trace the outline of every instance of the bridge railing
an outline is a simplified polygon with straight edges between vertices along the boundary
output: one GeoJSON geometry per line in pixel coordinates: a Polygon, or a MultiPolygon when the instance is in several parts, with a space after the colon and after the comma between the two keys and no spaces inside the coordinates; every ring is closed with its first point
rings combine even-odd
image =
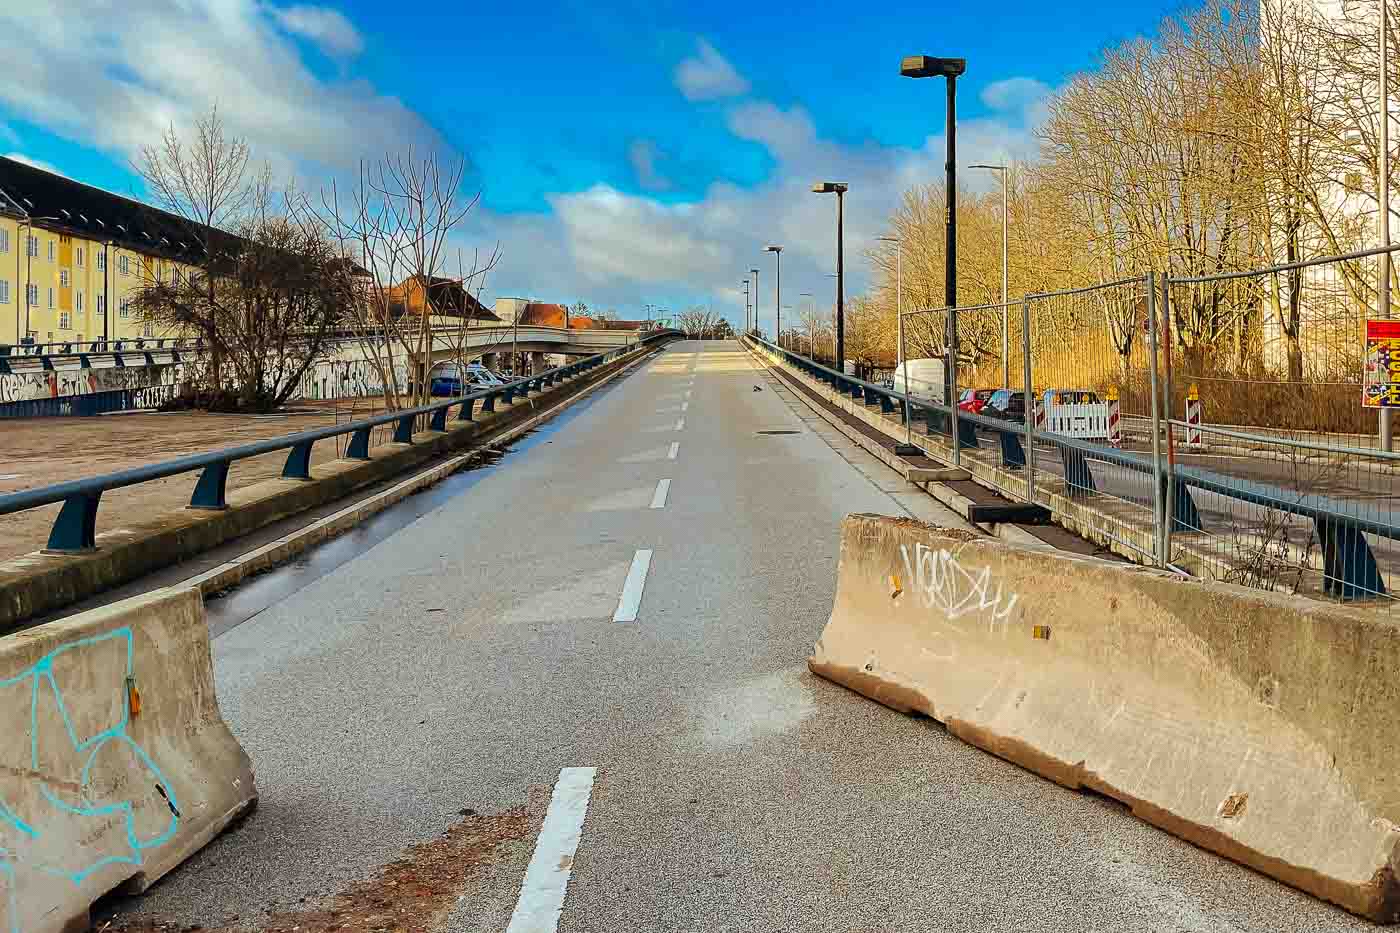
{"type": "MultiPolygon", "coordinates": [[[[746,339],[788,365],[895,420],[918,445],[937,459],[967,468],[977,480],[1017,502],[1049,509],[1138,553],[1142,561],[1266,588],[1299,590],[1303,575],[1319,580],[1324,593],[1344,601],[1388,597],[1388,588],[1375,549],[1383,550],[1388,567],[1400,573],[1400,512],[1362,491],[1358,498],[1327,494],[1316,484],[1284,484],[1284,477],[1250,478],[1245,467],[1236,475],[1203,465],[1183,464],[1160,447],[1136,451],[1049,431],[1038,426],[1033,403],[1021,422],[974,413],[924,397],[909,395],[838,371],[750,334],[746,339]],[[1281,569],[1300,578],[1280,584],[1281,569]],[[1261,569],[1260,560],[1272,560],[1278,567],[1261,569]]],[[[1400,472],[1400,453],[1295,442],[1300,453],[1314,453],[1334,464],[1338,458],[1363,458],[1389,477],[1400,472]]],[[[1206,427],[1205,434],[1230,435],[1234,443],[1278,445],[1279,438],[1206,427]]]]}
{"type": "Polygon", "coordinates": [[[349,436],[345,459],[370,460],[371,432],[381,426],[393,425],[393,442],[412,445],[414,432],[425,422],[429,430],[445,431],[450,414],[459,422],[473,421],[475,411],[494,412],[497,401],[508,403],[593,369],[656,342],[680,336],[672,330],[653,332],[632,346],[615,349],[503,385],[424,405],[359,420],[196,454],[126,470],[0,495],[0,517],[59,502],[62,506],[49,535],[46,551],[56,553],[80,553],[94,549],[98,509],[103,492],[197,471],[199,475],[188,507],[217,510],[228,508],[226,493],[230,466],[239,461],[282,450],[289,451],[281,474],[282,478],[310,480],[312,447],[320,440],[349,436]]]}

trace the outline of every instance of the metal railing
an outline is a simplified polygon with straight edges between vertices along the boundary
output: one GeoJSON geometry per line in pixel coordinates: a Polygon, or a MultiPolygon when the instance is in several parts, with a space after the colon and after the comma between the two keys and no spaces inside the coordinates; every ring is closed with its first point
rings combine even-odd
{"type": "Polygon", "coordinates": [[[0,419],[47,417],[87,417],[126,411],[146,410],[155,408],[175,397],[180,387],[172,382],[140,387],[106,390],[81,394],[21,400],[0,403],[0,419]]]}
{"type": "MultiPolygon", "coordinates": [[[[1260,587],[1307,593],[1315,589],[1344,601],[1388,596],[1387,569],[1400,575],[1400,502],[1387,490],[1298,481],[1294,474],[1259,468],[1255,458],[1242,458],[1244,465],[1175,445],[1189,424],[1168,414],[1173,382],[1164,369],[1156,299],[1169,288],[1168,280],[1151,274],[1138,278],[1021,299],[1021,345],[1001,349],[1011,360],[991,359],[997,381],[1010,372],[1010,390],[1025,393],[1025,415],[1019,422],[958,409],[960,371],[971,368],[964,357],[951,370],[952,400],[948,403],[895,391],[864,381],[753,336],[747,338],[774,357],[889,417],[904,428],[930,456],[968,469],[976,480],[1027,506],[1043,506],[1073,526],[1094,531],[1144,563],[1260,587]],[[1113,419],[1130,399],[1141,408],[1151,435],[1147,448],[1135,450],[1113,437],[1086,439],[1048,430],[1037,424],[1037,371],[1046,367],[1056,333],[1043,319],[1117,314],[1141,346],[1113,344],[1116,357],[1099,358],[1089,346],[1053,347],[1075,361],[1055,371],[1051,387],[1092,388],[1140,375],[1142,384],[1123,396],[1113,392],[1113,419]],[[983,446],[982,439],[993,439],[993,451],[983,446]]],[[[1288,448],[1295,457],[1301,452],[1323,478],[1340,462],[1368,461],[1388,485],[1400,471],[1400,454],[1359,447],[1340,447],[1206,425],[1202,429],[1234,443],[1288,448]]]]}
{"type": "Polygon", "coordinates": [[[369,461],[371,430],[393,424],[393,443],[411,444],[420,419],[428,421],[428,431],[446,431],[448,416],[455,407],[457,422],[472,422],[477,401],[482,413],[494,412],[497,400],[510,404],[518,395],[521,399],[664,339],[679,337],[675,331],[655,331],[631,346],[611,350],[532,376],[446,400],[348,423],[286,435],[239,446],[195,454],[141,467],[8,494],[0,495],[0,516],[61,502],[61,509],[50,532],[46,552],[79,553],[94,550],[98,509],[103,492],[201,470],[188,508],[220,511],[228,507],[226,492],[230,466],[238,461],[281,450],[289,451],[281,476],[290,479],[311,480],[311,450],[317,441],[351,435],[344,459],[369,461]]]}

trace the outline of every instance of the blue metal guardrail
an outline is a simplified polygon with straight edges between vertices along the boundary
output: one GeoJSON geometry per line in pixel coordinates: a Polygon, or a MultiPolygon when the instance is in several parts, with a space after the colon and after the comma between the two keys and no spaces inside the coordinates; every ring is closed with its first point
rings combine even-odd
{"type": "Polygon", "coordinates": [[[1240,479],[1191,466],[1158,467],[1147,457],[1035,429],[1029,424],[1019,424],[957,410],[951,406],[904,394],[836,371],[753,336],[748,337],[798,369],[869,405],[878,404],[884,414],[903,413],[907,405],[911,423],[922,410],[928,431],[950,438],[956,431],[959,449],[979,448],[978,429],[998,435],[1003,469],[1020,470],[1027,464],[1022,439],[1056,446],[1061,454],[1068,496],[1090,497],[1098,492],[1088,460],[1100,461],[1154,478],[1159,487],[1160,501],[1167,503],[1173,531],[1190,532],[1206,530],[1190,491],[1196,489],[1312,520],[1322,549],[1324,591],[1345,600],[1372,598],[1387,593],[1365,533],[1400,542],[1400,515],[1386,509],[1368,517],[1346,514],[1346,500],[1315,494],[1294,492],[1264,483],[1240,479]]]}
{"type": "Polygon", "coordinates": [[[681,335],[674,331],[658,331],[627,347],[607,351],[546,372],[456,398],[347,423],[193,455],[123,471],[8,494],[0,495],[0,516],[59,502],[63,504],[50,533],[46,551],[58,553],[80,553],[94,549],[97,512],[103,492],[198,470],[202,471],[191,498],[189,508],[216,510],[227,509],[226,493],[228,472],[232,462],[284,449],[289,451],[281,476],[294,479],[311,480],[310,464],[312,448],[317,441],[349,434],[351,438],[345,459],[369,460],[370,431],[377,426],[395,423],[393,442],[411,444],[417,418],[431,416],[429,430],[445,432],[448,415],[456,407],[458,421],[472,421],[476,402],[481,401],[481,413],[494,412],[497,399],[508,403],[597,367],[648,344],[681,335]]]}
{"type": "Polygon", "coordinates": [[[179,387],[174,383],[126,389],[108,390],[84,394],[14,401],[0,404],[0,419],[69,416],[85,417],[111,413],[155,408],[174,397],[179,387]]]}

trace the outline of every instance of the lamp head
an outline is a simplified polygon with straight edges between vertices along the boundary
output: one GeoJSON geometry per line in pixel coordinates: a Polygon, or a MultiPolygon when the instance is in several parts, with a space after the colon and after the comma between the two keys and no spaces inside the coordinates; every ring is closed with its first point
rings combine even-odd
{"type": "Polygon", "coordinates": [[[845,193],[848,189],[848,185],[844,183],[828,182],[820,182],[813,185],[811,190],[815,193],[845,193]]]}
{"type": "Polygon", "coordinates": [[[781,253],[784,248],[780,245],[769,245],[765,247],[765,251],[777,253],[781,253]]]}
{"type": "Polygon", "coordinates": [[[900,72],[902,76],[914,78],[940,77],[955,78],[966,72],[966,60],[961,58],[943,58],[921,55],[903,57],[900,72]]]}

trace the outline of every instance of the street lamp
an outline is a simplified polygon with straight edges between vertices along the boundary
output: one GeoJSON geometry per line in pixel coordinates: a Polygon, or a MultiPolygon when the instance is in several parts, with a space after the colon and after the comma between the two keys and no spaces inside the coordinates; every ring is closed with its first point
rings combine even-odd
{"type": "MultiPolygon", "coordinates": [[[[881,241],[897,244],[897,364],[902,374],[903,391],[906,395],[910,393],[903,327],[902,294],[902,238],[894,236],[884,236],[876,238],[881,241]]],[[[906,429],[906,444],[896,448],[896,453],[900,455],[912,455],[922,452],[912,445],[912,428],[909,405],[907,401],[902,404],[903,416],[906,429]]]]}
{"type": "Polygon", "coordinates": [[[770,245],[765,248],[765,251],[774,253],[777,264],[775,303],[775,340],[780,348],[782,347],[781,329],[781,253],[784,248],[780,245],[770,245]]]}
{"type": "Polygon", "coordinates": [[[813,193],[836,193],[838,206],[837,213],[836,240],[837,266],[836,279],[836,316],[834,342],[836,358],[834,364],[837,371],[844,372],[844,277],[843,240],[843,197],[848,188],[848,184],[832,182],[820,182],[813,185],[812,189],[813,193]]]}
{"type": "Polygon", "coordinates": [[[745,301],[745,331],[747,332],[749,328],[749,314],[750,306],[749,302],[750,292],[750,284],[747,278],[741,283],[744,291],[745,301]]]}
{"type": "Polygon", "coordinates": [[[1006,165],[972,164],[971,168],[1000,172],[1002,187],[1002,293],[1003,376],[1002,387],[1010,387],[1009,366],[1009,323],[1007,303],[1009,299],[1008,282],[1008,226],[1009,222],[1008,205],[1008,178],[1006,165]]]}
{"type": "Polygon", "coordinates": [[[759,326],[759,271],[756,267],[749,271],[753,277],[753,329],[754,333],[761,336],[761,329],[759,326]]]}
{"type": "Polygon", "coordinates": [[[948,310],[948,362],[945,367],[944,382],[945,401],[956,410],[956,400],[952,397],[956,379],[955,370],[958,348],[956,274],[956,79],[966,72],[966,60],[961,58],[944,58],[916,55],[902,59],[900,74],[912,78],[942,77],[946,79],[947,102],[946,109],[946,144],[945,161],[947,206],[945,232],[945,300],[948,310]]]}

